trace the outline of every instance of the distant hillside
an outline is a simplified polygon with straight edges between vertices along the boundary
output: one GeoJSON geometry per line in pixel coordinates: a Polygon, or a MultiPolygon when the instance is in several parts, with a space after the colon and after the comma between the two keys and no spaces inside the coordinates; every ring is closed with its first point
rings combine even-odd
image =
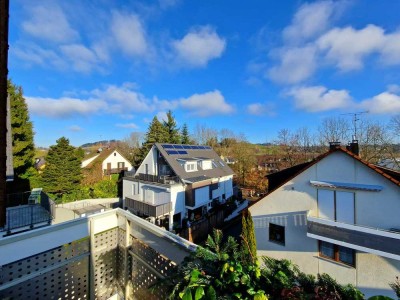
{"type": "Polygon", "coordinates": [[[117,142],[117,140],[113,140],[115,139],[111,140],[105,140],[99,141],[88,143],[83,144],[79,147],[86,148],[94,146],[106,145],[117,142]]]}

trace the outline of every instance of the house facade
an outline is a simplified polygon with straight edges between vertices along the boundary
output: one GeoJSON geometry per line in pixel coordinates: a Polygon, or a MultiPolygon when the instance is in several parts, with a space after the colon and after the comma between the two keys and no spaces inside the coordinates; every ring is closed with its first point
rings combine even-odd
{"type": "Polygon", "coordinates": [[[155,143],[135,173],[129,174],[123,178],[123,191],[124,207],[139,216],[146,217],[151,221],[170,230],[177,226],[185,226],[205,216],[209,210],[231,198],[233,194],[233,172],[209,146],[161,144],[155,143]],[[189,221],[183,224],[183,220],[189,221]]]}
{"type": "Polygon", "coordinates": [[[94,167],[96,168],[100,168],[103,175],[117,174],[123,171],[132,171],[133,167],[130,161],[123,156],[117,149],[104,149],[98,154],[85,160],[81,162],[81,167],[89,169],[94,167]]]}
{"type": "Polygon", "coordinates": [[[254,220],[256,234],[258,255],[290,260],[299,266],[302,271],[310,274],[327,273],[340,283],[356,285],[366,296],[377,295],[384,295],[396,298],[388,284],[400,275],[400,173],[388,170],[369,164],[350,151],[335,145],[331,150],[312,161],[274,174],[269,175],[270,191],[267,196],[249,208],[254,220]]]}

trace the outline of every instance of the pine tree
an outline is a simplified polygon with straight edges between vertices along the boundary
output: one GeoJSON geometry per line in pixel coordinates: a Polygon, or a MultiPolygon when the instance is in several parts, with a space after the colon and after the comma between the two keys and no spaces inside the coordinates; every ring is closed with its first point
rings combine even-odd
{"type": "Polygon", "coordinates": [[[191,142],[188,130],[187,124],[185,123],[182,128],[181,135],[181,143],[184,144],[190,144],[191,142]]]}
{"type": "Polygon", "coordinates": [[[168,138],[168,134],[165,128],[161,122],[160,122],[156,116],[155,116],[150,124],[148,128],[148,130],[145,136],[145,140],[140,150],[138,155],[136,157],[136,163],[137,167],[143,160],[151,148],[154,143],[164,143],[169,142],[168,138]]]}
{"type": "Polygon", "coordinates": [[[243,262],[250,261],[254,263],[256,261],[257,257],[257,248],[253,220],[250,212],[248,211],[242,214],[242,230],[241,235],[242,241],[241,248],[242,258],[243,262]]]}
{"type": "Polygon", "coordinates": [[[47,192],[56,195],[59,200],[63,195],[72,193],[79,189],[82,177],[81,170],[81,164],[79,151],[74,147],[69,144],[69,140],[64,137],[62,137],[56,141],[56,145],[51,146],[46,158],[46,167],[43,172],[42,177],[43,188],[47,192]]]}
{"type": "Polygon", "coordinates": [[[165,121],[163,121],[163,125],[167,133],[167,142],[174,144],[179,144],[181,140],[180,134],[179,133],[179,129],[177,128],[175,119],[172,113],[173,112],[169,110],[167,113],[167,120],[165,121]]]}
{"type": "Polygon", "coordinates": [[[12,133],[13,161],[15,176],[22,177],[27,174],[29,169],[33,167],[33,158],[35,154],[35,150],[33,138],[33,126],[31,121],[30,121],[27,104],[23,96],[23,92],[21,87],[14,85],[9,79],[7,88],[10,99],[11,129],[12,133]]]}

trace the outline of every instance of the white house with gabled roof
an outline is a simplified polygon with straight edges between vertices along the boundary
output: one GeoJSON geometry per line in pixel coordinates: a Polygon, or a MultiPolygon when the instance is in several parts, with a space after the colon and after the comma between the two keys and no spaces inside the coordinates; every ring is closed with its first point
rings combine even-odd
{"type": "Polygon", "coordinates": [[[338,145],[332,145],[330,151],[318,157],[314,160],[267,176],[269,180],[269,194],[249,208],[254,221],[258,256],[268,256],[279,259],[288,259],[299,266],[302,271],[310,274],[327,273],[343,284],[352,284],[359,288],[367,297],[374,295],[384,295],[396,298],[388,284],[395,281],[396,277],[400,275],[400,173],[367,163],[355,153],[338,145]]]}
{"type": "Polygon", "coordinates": [[[192,221],[200,219],[218,203],[223,203],[233,195],[233,172],[210,146],[189,145],[165,144],[155,143],[135,173],[123,178],[123,191],[124,207],[137,215],[143,216],[172,231],[174,224],[181,227],[183,218],[192,221]]]}

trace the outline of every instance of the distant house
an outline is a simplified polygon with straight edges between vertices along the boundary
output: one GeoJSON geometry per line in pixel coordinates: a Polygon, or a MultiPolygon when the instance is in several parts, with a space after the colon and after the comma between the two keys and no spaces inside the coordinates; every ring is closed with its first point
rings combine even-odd
{"type": "Polygon", "coordinates": [[[254,220],[258,255],[289,259],[299,266],[302,271],[313,274],[328,273],[340,283],[349,283],[358,287],[367,297],[373,295],[385,295],[395,298],[394,294],[388,284],[400,275],[400,173],[367,163],[359,157],[355,148],[347,149],[332,144],[330,151],[309,162],[268,175],[270,191],[268,195],[249,208],[254,220]]]}
{"type": "Polygon", "coordinates": [[[81,166],[84,170],[83,173],[86,178],[90,177],[91,179],[89,183],[94,182],[101,179],[105,176],[114,174],[118,174],[124,171],[133,171],[134,169],[131,163],[116,149],[103,149],[100,153],[83,161],[81,166]]]}
{"type": "Polygon", "coordinates": [[[202,219],[215,205],[226,202],[233,194],[233,186],[232,182],[233,172],[211,147],[206,146],[162,144],[155,143],[135,173],[123,178],[123,191],[124,207],[135,214],[143,217],[147,217],[155,223],[172,230],[174,226],[190,226],[190,222],[202,219]],[[185,225],[181,223],[185,220],[185,225]]]}
{"type": "Polygon", "coordinates": [[[384,159],[378,162],[378,165],[382,167],[383,167],[397,171],[400,171],[400,158],[394,158],[392,159],[384,159]]]}

